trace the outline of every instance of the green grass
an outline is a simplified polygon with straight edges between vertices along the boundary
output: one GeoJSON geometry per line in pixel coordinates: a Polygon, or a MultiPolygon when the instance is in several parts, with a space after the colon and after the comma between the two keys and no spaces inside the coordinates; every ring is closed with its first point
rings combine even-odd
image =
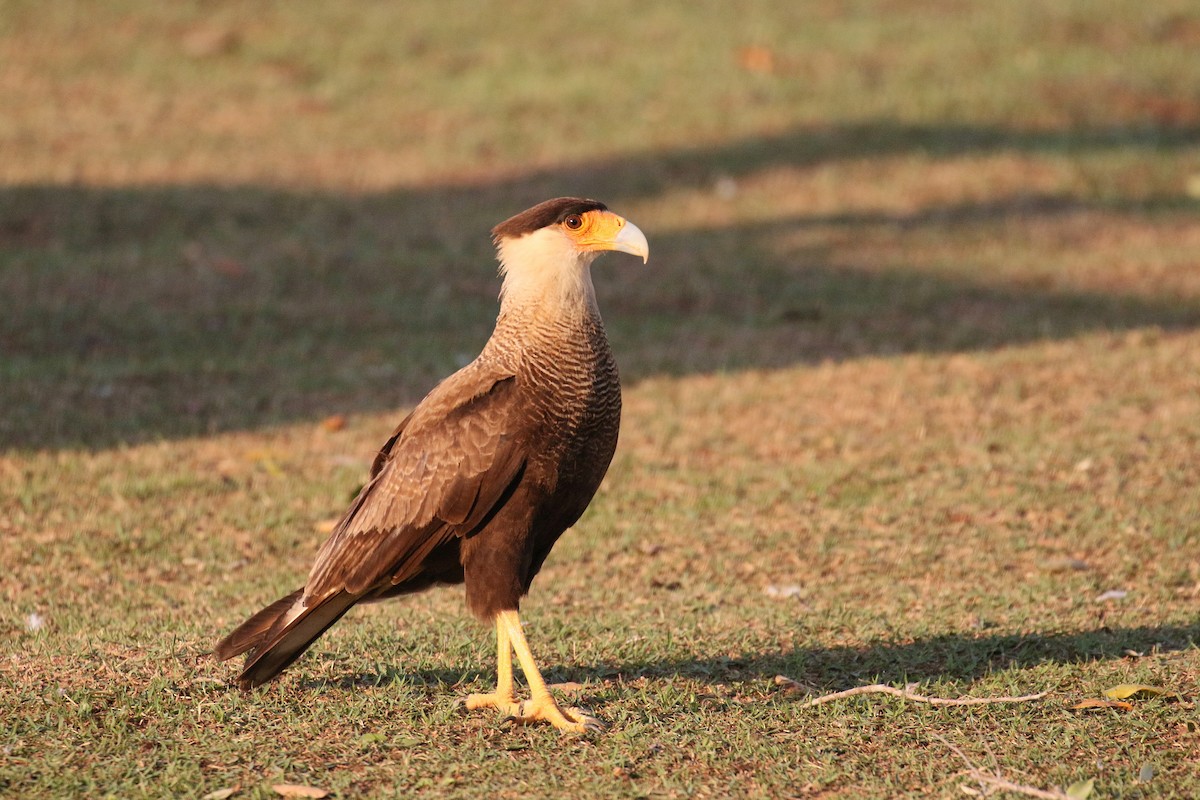
{"type": "Polygon", "coordinates": [[[176,797],[238,787],[237,798],[273,797],[271,783],[308,783],[346,796],[522,797],[582,792],[602,797],[959,797],[970,780],[948,741],[975,765],[1043,790],[1094,777],[1096,798],[1195,797],[1200,793],[1196,710],[1200,521],[1200,200],[1200,17],[1188,2],[965,3],[913,0],[854,3],[530,4],[7,3],[0,26],[0,660],[0,796],[176,797]],[[230,626],[296,584],[393,423],[440,378],[474,355],[490,331],[497,289],[488,227],[540,199],[566,193],[598,196],[647,231],[654,257],[646,268],[609,256],[595,269],[600,300],[624,377],[626,407],[620,451],[594,507],[556,549],[524,608],[532,645],[553,683],[609,724],[605,734],[576,739],[458,711],[453,701],[494,681],[491,634],[468,618],[456,589],[353,612],[277,683],[248,696],[230,687],[235,668],[205,655],[230,626]],[[879,681],[945,697],[1051,693],[1038,703],[940,709],[872,695],[809,709],[773,680],[779,673],[826,692],[879,681]],[[1183,699],[1138,701],[1132,711],[1075,712],[1070,706],[1125,681],[1165,685],[1183,699]]]}

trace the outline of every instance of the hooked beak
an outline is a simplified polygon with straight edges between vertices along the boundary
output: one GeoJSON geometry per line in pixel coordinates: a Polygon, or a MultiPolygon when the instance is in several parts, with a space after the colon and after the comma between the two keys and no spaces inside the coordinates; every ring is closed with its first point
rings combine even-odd
{"type": "Polygon", "coordinates": [[[649,249],[648,242],[643,232],[635,225],[627,220],[622,220],[624,224],[613,241],[612,249],[642,257],[644,263],[648,263],[649,249]]]}
{"type": "Polygon", "coordinates": [[[642,231],[631,222],[611,212],[598,212],[594,223],[579,242],[579,246],[583,249],[598,251],[609,250],[623,252],[642,257],[644,263],[648,262],[649,248],[648,242],[642,231]]]}

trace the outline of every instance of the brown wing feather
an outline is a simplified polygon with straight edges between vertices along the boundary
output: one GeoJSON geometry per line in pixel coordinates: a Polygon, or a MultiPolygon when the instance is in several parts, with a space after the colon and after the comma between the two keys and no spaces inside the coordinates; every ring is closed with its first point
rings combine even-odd
{"type": "Polygon", "coordinates": [[[470,531],[474,520],[483,518],[506,493],[523,468],[524,456],[518,431],[522,421],[513,375],[475,363],[443,382],[409,417],[377,458],[374,474],[321,550],[306,583],[305,596],[314,600],[344,591],[357,596],[386,584],[395,584],[419,572],[420,563],[437,545],[470,531]]]}
{"type": "Polygon", "coordinates": [[[370,591],[398,584],[420,573],[424,559],[440,544],[457,535],[467,535],[491,516],[523,474],[525,456],[522,417],[513,374],[476,362],[444,381],[399,425],[373,461],[370,478],[320,552],[304,589],[283,598],[254,615],[215,648],[221,659],[248,652],[246,666],[239,680],[246,689],[271,679],[301,655],[311,643],[370,591]]]}
{"type": "Polygon", "coordinates": [[[244,668],[238,679],[240,686],[244,689],[249,689],[271,680],[303,654],[311,644],[353,606],[358,599],[345,593],[338,593],[325,598],[311,606],[306,606],[302,598],[288,608],[262,636],[262,644],[249,651],[244,668]]]}
{"type": "Polygon", "coordinates": [[[255,648],[261,643],[268,631],[272,628],[279,618],[283,616],[303,594],[303,589],[299,589],[267,606],[245,621],[236,629],[218,643],[214,650],[214,654],[218,660],[224,661],[255,648]]]}
{"type": "Polygon", "coordinates": [[[371,478],[375,478],[389,459],[393,446],[400,437],[412,418],[415,411],[407,416],[402,420],[376,455],[372,463],[369,476],[371,478]]]}

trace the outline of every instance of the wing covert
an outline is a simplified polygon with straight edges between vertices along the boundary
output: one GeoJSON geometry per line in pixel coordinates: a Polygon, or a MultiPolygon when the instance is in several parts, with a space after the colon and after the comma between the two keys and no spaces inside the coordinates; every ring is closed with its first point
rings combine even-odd
{"type": "Polygon", "coordinates": [[[385,583],[396,584],[419,572],[421,563],[438,545],[469,532],[492,513],[524,471],[527,436],[522,436],[522,416],[515,376],[508,372],[484,368],[476,362],[443,382],[405,419],[374,460],[372,475],[319,553],[305,587],[305,597],[320,597],[342,590],[359,595],[385,583]]]}

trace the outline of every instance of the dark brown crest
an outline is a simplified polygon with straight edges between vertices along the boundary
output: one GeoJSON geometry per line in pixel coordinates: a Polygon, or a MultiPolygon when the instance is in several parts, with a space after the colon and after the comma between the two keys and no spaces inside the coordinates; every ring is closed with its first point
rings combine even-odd
{"type": "Polygon", "coordinates": [[[568,216],[594,210],[608,210],[604,204],[594,200],[570,197],[563,197],[546,201],[518,214],[499,224],[492,229],[493,240],[497,242],[505,238],[515,238],[563,221],[568,216]]]}

